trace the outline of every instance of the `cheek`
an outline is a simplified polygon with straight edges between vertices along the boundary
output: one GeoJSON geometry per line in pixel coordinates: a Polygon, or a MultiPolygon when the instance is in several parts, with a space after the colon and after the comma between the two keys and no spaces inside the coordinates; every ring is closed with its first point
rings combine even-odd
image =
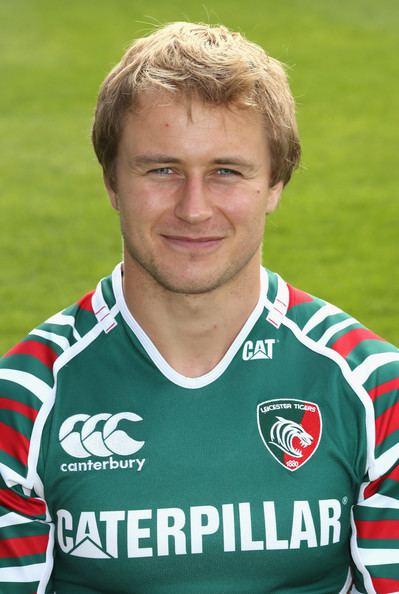
{"type": "Polygon", "coordinates": [[[264,192],[261,188],[257,188],[247,193],[241,193],[236,196],[230,196],[231,200],[227,202],[225,211],[227,215],[237,223],[244,226],[259,228],[264,226],[265,219],[267,200],[264,192]]]}
{"type": "Polygon", "coordinates": [[[132,183],[125,186],[120,192],[120,210],[121,216],[129,226],[133,226],[143,224],[145,221],[150,220],[154,217],[159,209],[157,200],[153,193],[146,191],[142,184],[132,183]]]}

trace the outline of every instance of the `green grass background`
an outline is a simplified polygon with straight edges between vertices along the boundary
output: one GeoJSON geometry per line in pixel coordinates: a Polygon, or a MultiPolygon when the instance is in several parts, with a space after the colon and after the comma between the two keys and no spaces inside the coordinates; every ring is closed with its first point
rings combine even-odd
{"type": "Polygon", "coordinates": [[[121,255],[118,221],[107,202],[99,170],[88,139],[95,99],[100,82],[134,37],[147,33],[153,25],[174,20],[197,20],[223,23],[242,32],[289,65],[291,84],[298,103],[298,116],[303,144],[303,165],[287,188],[280,209],[269,221],[264,248],[266,264],[294,284],[339,305],[384,337],[399,344],[398,222],[399,168],[398,148],[399,60],[399,3],[395,0],[210,0],[201,4],[179,0],[136,0],[0,0],[0,176],[1,224],[0,351],[6,350],[35,325],[93,288],[99,278],[109,273],[121,255]]]}

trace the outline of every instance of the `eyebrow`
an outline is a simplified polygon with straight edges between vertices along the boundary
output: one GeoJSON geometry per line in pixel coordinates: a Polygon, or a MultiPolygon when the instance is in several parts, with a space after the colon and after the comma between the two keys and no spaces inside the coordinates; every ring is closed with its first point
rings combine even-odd
{"type": "MultiPolygon", "coordinates": [[[[138,155],[132,158],[132,164],[137,165],[145,165],[157,163],[163,164],[170,163],[182,163],[182,160],[174,156],[165,154],[141,154],[143,155],[138,155]]],[[[212,164],[219,165],[231,165],[248,169],[252,169],[256,166],[251,162],[236,156],[225,156],[227,157],[222,157],[212,160],[212,164]]]]}
{"type": "Polygon", "coordinates": [[[155,163],[179,163],[182,161],[175,157],[164,154],[144,154],[142,155],[138,155],[132,158],[132,163],[138,165],[143,165],[155,163]]]}

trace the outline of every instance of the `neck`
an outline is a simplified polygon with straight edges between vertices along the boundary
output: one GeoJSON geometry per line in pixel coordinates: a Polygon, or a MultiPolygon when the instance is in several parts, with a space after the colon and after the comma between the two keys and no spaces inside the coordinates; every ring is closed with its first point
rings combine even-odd
{"type": "Polygon", "coordinates": [[[136,264],[125,260],[123,282],[124,293],[127,305],[132,314],[153,342],[164,358],[174,370],[187,377],[198,377],[212,370],[225,354],[258,302],[260,290],[259,261],[249,266],[233,279],[215,290],[201,294],[183,294],[170,291],[161,286],[136,264]]]}

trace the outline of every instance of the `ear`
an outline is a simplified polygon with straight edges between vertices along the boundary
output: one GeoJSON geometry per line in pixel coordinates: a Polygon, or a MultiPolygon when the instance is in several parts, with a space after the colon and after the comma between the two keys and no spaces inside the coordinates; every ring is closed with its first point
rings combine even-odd
{"type": "Polygon", "coordinates": [[[266,215],[272,214],[277,207],[279,203],[284,186],[283,181],[278,181],[273,187],[269,187],[266,207],[266,215]]]}
{"type": "Polygon", "coordinates": [[[115,210],[119,211],[119,200],[118,195],[116,190],[116,186],[114,180],[111,180],[104,172],[103,177],[104,184],[110,200],[112,206],[115,210]]]}

